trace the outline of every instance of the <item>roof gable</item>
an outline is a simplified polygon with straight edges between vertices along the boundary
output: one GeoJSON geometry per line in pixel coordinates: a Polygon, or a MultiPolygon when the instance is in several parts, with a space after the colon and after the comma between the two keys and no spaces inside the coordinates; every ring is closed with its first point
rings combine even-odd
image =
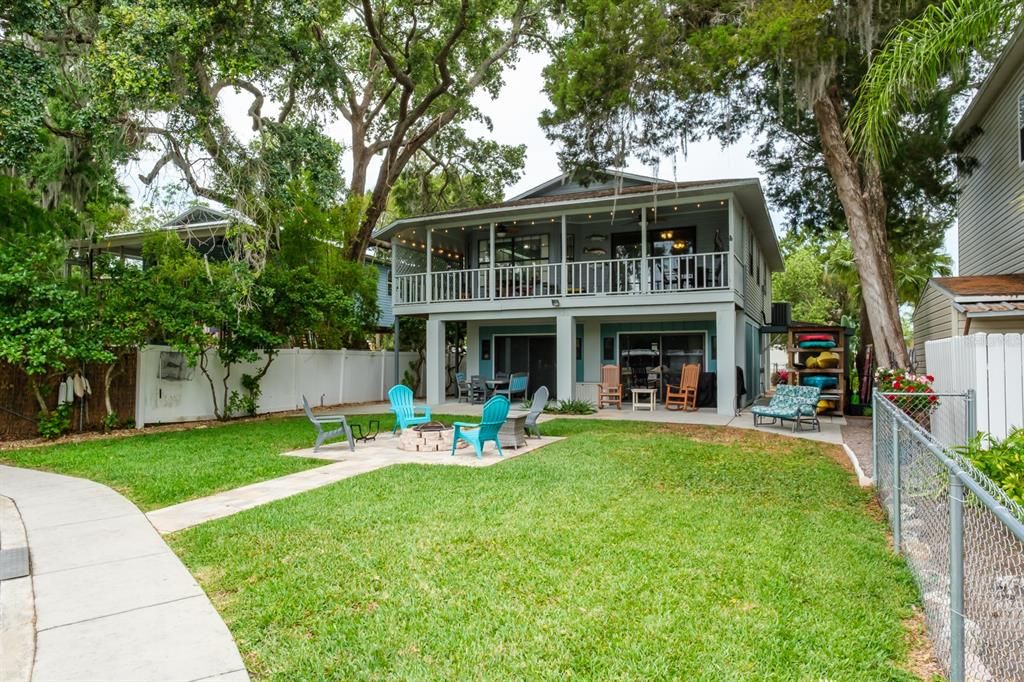
{"type": "Polygon", "coordinates": [[[194,206],[187,209],[164,224],[163,227],[168,228],[184,227],[192,225],[215,223],[229,223],[232,219],[232,215],[227,212],[223,211],[207,206],[194,206]]]}
{"type": "Polygon", "coordinates": [[[525,199],[572,194],[588,191],[606,190],[670,182],[658,178],[639,175],[618,171],[606,170],[601,172],[607,176],[604,180],[596,180],[585,185],[571,179],[570,174],[564,173],[509,199],[509,201],[516,201],[525,199]]]}
{"type": "Polygon", "coordinates": [[[1008,41],[999,57],[975,94],[964,113],[954,127],[953,136],[962,135],[978,124],[1020,68],[1024,67],[1024,26],[1022,24],[1008,41]]]}

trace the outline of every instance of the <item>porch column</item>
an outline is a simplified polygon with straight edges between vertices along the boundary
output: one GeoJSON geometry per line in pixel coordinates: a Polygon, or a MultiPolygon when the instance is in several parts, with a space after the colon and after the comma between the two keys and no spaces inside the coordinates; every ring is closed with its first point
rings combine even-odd
{"type": "Polygon", "coordinates": [[[568,400],[573,399],[575,386],[575,369],[576,321],[574,316],[567,315],[556,317],[556,395],[559,400],[568,400]]]}
{"type": "Polygon", "coordinates": [[[495,268],[495,234],[496,230],[494,221],[489,224],[489,293],[489,299],[495,300],[496,291],[495,268]]]}
{"type": "Polygon", "coordinates": [[[564,297],[567,293],[568,286],[567,273],[567,218],[564,213],[561,217],[561,254],[560,277],[560,294],[564,297]]]}
{"type": "MultiPolygon", "coordinates": [[[[735,310],[735,344],[734,349],[736,361],[735,365],[742,368],[745,382],[749,382],[750,376],[751,368],[747,366],[747,356],[746,316],[743,310],[735,310]]],[[[749,395],[742,398],[751,398],[749,395]]]]}
{"type": "Polygon", "coordinates": [[[401,383],[402,374],[401,367],[400,344],[400,316],[394,315],[393,332],[394,356],[394,380],[392,386],[401,383]]]}
{"type": "Polygon", "coordinates": [[[444,402],[445,394],[445,329],[443,321],[432,316],[426,320],[426,353],[425,362],[426,398],[428,405],[439,405],[444,402]]]}
{"type": "Polygon", "coordinates": [[[479,364],[480,358],[480,347],[479,322],[473,321],[467,321],[466,349],[466,372],[467,378],[476,375],[480,374],[479,364]]]}
{"type": "Polygon", "coordinates": [[[430,227],[426,227],[426,284],[425,289],[427,302],[432,302],[432,231],[430,227]]]}
{"type": "Polygon", "coordinates": [[[641,264],[641,290],[644,294],[649,291],[649,271],[647,247],[647,231],[646,208],[641,208],[641,255],[642,259],[641,264]]]}
{"type": "Polygon", "coordinates": [[[583,350],[583,381],[597,383],[601,381],[601,366],[602,362],[601,353],[600,322],[590,319],[585,319],[584,323],[583,350]]]}
{"type": "Polygon", "coordinates": [[[716,343],[717,349],[716,362],[717,384],[717,411],[719,415],[730,416],[735,415],[736,395],[736,314],[734,306],[730,304],[716,310],[716,343]]]}

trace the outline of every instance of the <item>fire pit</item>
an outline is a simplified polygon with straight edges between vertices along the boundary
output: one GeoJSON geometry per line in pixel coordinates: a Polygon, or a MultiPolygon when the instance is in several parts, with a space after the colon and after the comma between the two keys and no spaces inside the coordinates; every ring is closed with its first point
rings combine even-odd
{"type": "MultiPolygon", "coordinates": [[[[399,437],[398,448],[404,450],[409,451],[430,452],[447,451],[451,450],[454,428],[437,421],[431,421],[402,431],[399,437]]],[[[468,447],[468,443],[460,441],[458,448],[468,447]]]]}

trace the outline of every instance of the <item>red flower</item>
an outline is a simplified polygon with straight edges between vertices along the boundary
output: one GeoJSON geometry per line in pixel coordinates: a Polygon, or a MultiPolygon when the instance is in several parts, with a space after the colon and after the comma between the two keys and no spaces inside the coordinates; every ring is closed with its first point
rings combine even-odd
{"type": "Polygon", "coordinates": [[[929,399],[929,402],[935,402],[938,400],[938,396],[932,395],[930,395],[928,399],[929,399]]]}
{"type": "Polygon", "coordinates": [[[934,382],[935,380],[934,376],[929,374],[930,375],[926,375],[926,379],[930,382],[934,382]]]}
{"type": "Polygon", "coordinates": [[[899,389],[900,387],[900,382],[898,381],[894,381],[893,384],[893,389],[899,389]]]}

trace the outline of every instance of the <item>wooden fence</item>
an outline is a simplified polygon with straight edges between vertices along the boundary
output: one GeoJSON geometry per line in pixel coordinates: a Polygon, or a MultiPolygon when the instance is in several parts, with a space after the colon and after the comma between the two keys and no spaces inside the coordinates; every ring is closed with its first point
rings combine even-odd
{"type": "Polygon", "coordinates": [[[963,392],[972,388],[976,393],[976,409],[977,429],[1003,439],[1014,427],[1024,427],[1024,341],[1021,334],[977,334],[926,342],[927,365],[935,378],[934,389],[941,393],[963,392]]]}
{"type": "MultiPolygon", "coordinates": [[[[37,436],[36,417],[40,409],[23,371],[0,361],[0,440],[13,440],[37,436]]],[[[101,428],[105,410],[103,395],[103,380],[107,365],[96,365],[85,366],[85,375],[93,392],[82,400],[74,399],[71,420],[71,432],[95,430],[101,428]]],[[[112,406],[122,420],[135,418],[136,375],[136,357],[134,353],[122,361],[123,370],[114,378],[111,388],[112,406]]],[[[44,387],[49,408],[55,408],[61,395],[71,395],[70,390],[57,378],[44,387]]]]}

